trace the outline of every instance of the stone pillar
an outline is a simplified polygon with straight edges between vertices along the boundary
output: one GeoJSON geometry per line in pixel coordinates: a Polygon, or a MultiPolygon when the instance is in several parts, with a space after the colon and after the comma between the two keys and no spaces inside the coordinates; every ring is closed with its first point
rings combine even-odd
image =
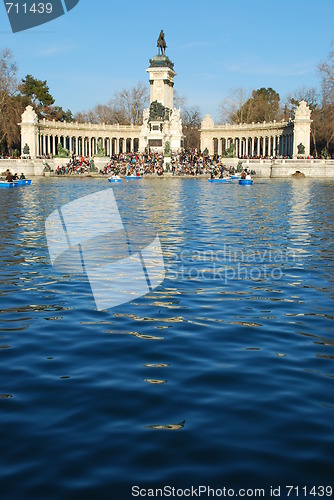
{"type": "Polygon", "coordinates": [[[38,122],[38,118],[32,106],[27,106],[27,107],[22,115],[20,124],[21,130],[21,154],[24,155],[23,150],[26,144],[29,148],[29,155],[25,155],[35,159],[39,154],[39,143],[38,122]]]}
{"type": "Polygon", "coordinates": [[[310,155],[310,140],[311,122],[312,124],[311,115],[311,111],[306,101],[302,100],[296,109],[295,114],[294,122],[293,141],[293,157],[301,156],[306,157],[310,155]],[[303,145],[305,149],[304,154],[298,153],[298,145],[303,145]]]}
{"type": "Polygon", "coordinates": [[[76,137],[75,140],[75,152],[77,156],[78,154],[78,137],[76,137]]]}
{"type": "Polygon", "coordinates": [[[92,139],[90,136],[88,139],[88,156],[91,157],[92,157],[92,139]]]}
{"type": "Polygon", "coordinates": [[[248,156],[249,140],[249,139],[250,138],[246,137],[246,145],[245,154],[247,158],[248,156]]]}
{"type": "Polygon", "coordinates": [[[222,154],[222,142],[221,138],[218,138],[218,156],[221,156],[222,154]]]}

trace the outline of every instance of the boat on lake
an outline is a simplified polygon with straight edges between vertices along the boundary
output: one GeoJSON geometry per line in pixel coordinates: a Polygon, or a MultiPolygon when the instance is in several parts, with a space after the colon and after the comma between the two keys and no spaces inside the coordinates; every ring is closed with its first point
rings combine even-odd
{"type": "Polygon", "coordinates": [[[121,182],[121,178],[117,177],[110,177],[108,180],[109,182],[114,183],[119,183],[121,182]]]}
{"type": "Polygon", "coordinates": [[[230,177],[226,177],[224,178],[208,179],[208,182],[215,183],[231,183],[231,179],[230,177]]]}
{"type": "Polygon", "coordinates": [[[0,188],[11,188],[18,187],[18,184],[17,184],[13,181],[14,182],[0,181],[0,188]]]}
{"type": "Polygon", "coordinates": [[[14,181],[13,181],[16,185],[20,186],[27,185],[31,185],[31,183],[32,181],[28,179],[19,179],[14,181]]]}
{"type": "Polygon", "coordinates": [[[253,180],[251,179],[240,179],[239,181],[239,185],[251,185],[253,184],[253,180]]]}
{"type": "Polygon", "coordinates": [[[140,180],[142,179],[142,175],[137,176],[135,175],[126,175],[125,178],[127,180],[140,180]]]}

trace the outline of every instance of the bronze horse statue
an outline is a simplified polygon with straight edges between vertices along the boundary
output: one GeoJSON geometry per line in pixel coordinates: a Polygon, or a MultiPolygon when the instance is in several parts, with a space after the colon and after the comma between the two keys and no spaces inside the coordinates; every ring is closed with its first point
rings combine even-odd
{"type": "Polygon", "coordinates": [[[161,55],[165,55],[165,51],[167,47],[165,39],[165,36],[163,30],[161,30],[157,43],[157,46],[159,50],[159,55],[161,50],[161,55]]]}

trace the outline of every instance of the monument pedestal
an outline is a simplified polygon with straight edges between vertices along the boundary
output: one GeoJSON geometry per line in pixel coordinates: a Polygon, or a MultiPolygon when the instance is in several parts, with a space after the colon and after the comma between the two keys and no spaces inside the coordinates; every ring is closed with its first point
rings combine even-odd
{"type": "Polygon", "coordinates": [[[164,152],[168,142],[171,151],[176,151],[183,147],[182,121],[180,115],[180,110],[173,107],[173,95],[174,77],[176,75],[172,61],[166,55],[156,55],[150,62],[150,66],[147,70],[150,76],[150,108],[144,110],[143,117],[143,122],[139,142],[139,150],[143,151],[147,148],[160,153],[164,152]]]}

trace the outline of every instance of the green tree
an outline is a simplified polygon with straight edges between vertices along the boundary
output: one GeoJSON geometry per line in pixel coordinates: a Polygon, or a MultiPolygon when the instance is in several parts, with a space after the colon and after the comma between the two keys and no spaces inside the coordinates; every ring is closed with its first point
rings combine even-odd
{"type": "Polygon", "coordinates": [[[278,93],[271,88],[261,88],[252,92],[252,95],[235,114],[232,118],[234,123],[246,123],[279,120],[281,116],[280,103],[280,97],[278,93]]]}
{"type": "Polygon", "coordinates": [[[43,117],[47,117],[51,106],[53,105],[55,101],[51,94],[46,80],[44,81],[35,78],[31,75],[27,75],[22,81],[19,87],[19,90],[21,94],[26,100],[27,105],[30,104],[34,107],[38,115],[43,117]]]}
{"type": "Polygon", "coordinates": [[[73,122],[74,120],[72,113],[69,109],[65,112],[62,107],[58,106],[52,106],[49,111],[48,116],[48,118],[54,120],[62,122],[73,122]]]}

